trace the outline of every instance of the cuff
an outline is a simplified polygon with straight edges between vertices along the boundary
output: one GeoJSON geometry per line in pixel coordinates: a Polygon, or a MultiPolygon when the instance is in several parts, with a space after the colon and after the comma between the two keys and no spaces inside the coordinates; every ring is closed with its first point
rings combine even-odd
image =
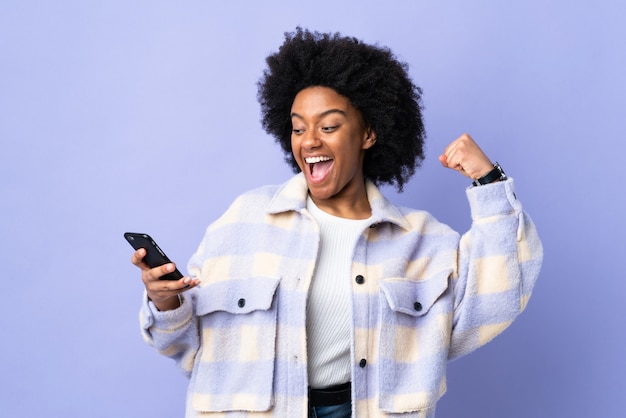
{"type": "Polygon", "coordinates": [[[146,292],[144,290],[143,298],[143,302],[141,310],[141,327],[146,330],[154,326],[155,328],[164,329],[176,328],[188,321],[192,313],[192,307],[191,298],[181,293],[180,298],[181,305],[177,309],[165,311],[159,311],[154,304],[147,296],[146,292]]]}
{"type": "Polygon", "coordinates": [[[501,215],[514,215],[519,213],[522,209],[521,203],[517,198],[515,192],[514,181],[511,177],[506,180],[479,186],[470,186],[466,191],[470,206],[471,214],[473,221],[483,218],[501,215]]]}

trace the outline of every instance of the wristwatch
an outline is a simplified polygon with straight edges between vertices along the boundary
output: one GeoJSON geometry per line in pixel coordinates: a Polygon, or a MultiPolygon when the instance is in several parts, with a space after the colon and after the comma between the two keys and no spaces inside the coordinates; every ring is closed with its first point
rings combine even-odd
{"type": "Polygon", "coordinates": [[[497,161],[493,166],[494,168],[488,173],[484,176],[477,179],[473,181],[473,185],[476,186],[489,184],[497,180],[502,181],[507,179],[507,176],[497,161]]]}

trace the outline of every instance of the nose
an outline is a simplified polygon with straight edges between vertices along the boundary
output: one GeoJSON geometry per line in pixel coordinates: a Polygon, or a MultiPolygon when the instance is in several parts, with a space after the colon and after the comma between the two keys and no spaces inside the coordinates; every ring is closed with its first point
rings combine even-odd
{"type": "Polygon", "coordinates": [[[301,137],[301,144],[302,148],[309,150],[320,146],[321,142],[315,130],[306,130],[301,137]]]}

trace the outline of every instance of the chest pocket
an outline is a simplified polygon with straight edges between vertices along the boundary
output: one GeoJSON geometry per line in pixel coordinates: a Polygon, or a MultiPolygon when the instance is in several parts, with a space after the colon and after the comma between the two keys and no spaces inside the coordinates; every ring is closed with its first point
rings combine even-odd
{"type": "Polygon", "coordinates": [[[428,279],[417,281],[401,278],[389,278],[384,280],[379,284],[389,309],[395,312],[402,313],[414,317],[418,317],[426,315],[435,302],[448,286],[448,277],[450,272],[446,271],[437,274],[428,279]]]}
{"type": "Polygon", "coordinates": [[[379,365],[379,406],[383,411],[396,413],[413,412],[431,408],[445,391],[445,369],[450,336],[452,297],[448,287],[450,271],[446,270],[435,274],[428,278],[417,281],[406,278],[388,278],[380,282],[380,316],[379,365]]]}
{"type": "Polygon", "coordinates": [[[274,403],[272,387],[273,383],[277,318],[277,307],[274,299],[280,279],[267,277],[254,277],[245,279],[224,281],[202,286],[197,298],[196,313],[200,322],[201,352],[196,362],[192,385],[192,403],[195,410],[206,412],[229,411],[269,411],[274,403]]]}

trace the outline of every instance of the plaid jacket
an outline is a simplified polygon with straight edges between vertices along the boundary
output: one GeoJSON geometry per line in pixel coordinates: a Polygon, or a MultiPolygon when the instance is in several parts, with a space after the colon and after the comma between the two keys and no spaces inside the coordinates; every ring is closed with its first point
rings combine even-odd
{"type": "MultiPolygon", "coordinates": [[[[372,224],[365,228],[354,249],[352,265],[352,305],[353,335],[351,344],[353,417],[433,417],[437,401],[446,390],[446,362],[476,349],[503,331],[526,306],[542,263],[542,247],[533,224],[515,196],[513,180],[506,181],[467,189],[473,222],[469,232],[461,236],[425,212],[396,207],[386,200],[373,184],[366,185],[372,211],[372,224]]],[[[184,294],[182,306],[174,311],[159,312],[146,300],[139,315],[145,340],[163,354],[174,359],[190,379],[187,403],[187,417],[307,417],[307,360],[305,318],[308,288],[315,266],[319,242],[318,226],[306,209],[307,186],[301,174],[281,186],[268,186],[241,195],[217,221],[209,226],[199,248],[189,262],[189,274],[202,278],[202,285],[184,294]]]]}

